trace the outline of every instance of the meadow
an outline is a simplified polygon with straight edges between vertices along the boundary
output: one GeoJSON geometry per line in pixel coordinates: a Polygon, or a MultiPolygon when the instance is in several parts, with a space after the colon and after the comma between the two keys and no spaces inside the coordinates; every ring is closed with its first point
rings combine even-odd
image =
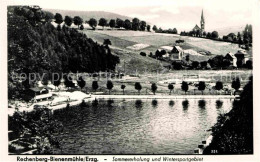
{"type": "MultiPolygon", "coordinates": [[[[138,43],[147,44],[151,46],[142,50],[144,50],[156,48],[160,48],[162,46],[171,46],[175,45],[175,41],[181,39],[185,41],[185,43],[178,44],[184,49],[192,49],[198,52],[201,51],[208,51],[212,53],[210,54],[217,55],[224,55],[228,53],[229,52],[235,53],[240,49],[237,44],[226,42],[212,40],[201,38],[192,37],[186,36],[182,36],[175,34],[158,33],[150,32],[135,31],[115,30],[98,30],[94,31],[87,31],[86,35],[87,34],[95,33],[96,36],[101,35],[106,38],[110,37],[113,39],[118,37],[118,41],[127,41],[121,44],[123,45],[118,44],[117,41],[114,41],[114,46],[121,48],[123,48],[127,46],[131,46],[132,43],[138,43]]],[[[247,53],[251,54],[252,50],[247,53]]],[[[95,39],[94,35],[93,39],[95,39]]],[[[113,42],[112,40],[112,44],[113,46],[113,42]]],[[[99,40],[101,39],[96,39],[99,40]]],[[[155,51],[150,51],[153,52],[155,51]]]]}

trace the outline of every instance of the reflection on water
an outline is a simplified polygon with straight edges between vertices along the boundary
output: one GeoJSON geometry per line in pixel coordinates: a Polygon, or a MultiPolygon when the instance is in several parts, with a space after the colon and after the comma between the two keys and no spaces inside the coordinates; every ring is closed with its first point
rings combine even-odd
{"type": "Polygon", "coordinates": [[[62,139],[61,148],[54,151],[55,154],[191,154],[200,142],[211,134],[207,130],[213,126],[219,113],[227,112],[231,109],[233,100],[225,99],[221,100],[222,106],[218,109],[215,108],[218,101],[213,99],[209,100],[184,100],[180,99],[176,100],[153,100],[145,99],[143,100],[98,100],[91,102],[85,102],[86,106],[71,107],[67,109],[63,109],[54,111],[54,117],[62,122],[64,126],[64,130],[61,134],[55,135],[62,139]],[[174,104],[174,110],[172,107],[174,104]]]}
{"type": "Polygon", "coordinates": [[[200,107],[198,108],[205,109],[206,101],[204,100],[199,100],[198,104],[199,103],[198,105],[200,107]]]}
{"type": "Polygon", "coordinates": [[[169,106],[173,107],[175,103],[174,101],[170,100],[169,102],[169,106]]]}
{"type": "Polygon", "coordinates": [[[219,100],[217,100],[216,103],[216,108],[218,109],[222,108],[223,102],[219,100]]]}
{"type": "Polygon", "coordinates": [[[92,101],[92,106],[96,107],[98,104],[98,100],[96,99],[92,101]]]}
{"type": "Polygon", "coordinates": [[[152,102],[152,106],[155,108],[157,108],[158,102],[156,99],[153,99],[152,102]]]}
{"type": "Polygon", "coordinates": [[[107,101],[107,105],[108,107],[112,107],[114,105],[112,105],[114,102],[114,100],[110,99],[108,100],[107,101]]]}
{"type": "Polygon", "coordinates": [[[137,109],[141,109],[143,104],[142,101],[143,100],[136,100],[135,102],[135,106],[137,109]]]}
{"type": "Polygon", "coordinates": [[[189,101],[187,100],[185,100],[182,102],[183,110],[187,110],[189,106],[189,101]]]}

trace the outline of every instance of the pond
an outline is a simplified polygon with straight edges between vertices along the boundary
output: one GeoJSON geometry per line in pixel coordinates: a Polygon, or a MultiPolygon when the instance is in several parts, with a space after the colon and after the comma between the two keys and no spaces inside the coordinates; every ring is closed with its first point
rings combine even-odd
{"type": "Polygon", "coordinates": [[[139,100],[129,100],[119,99],[117,100],[99,100],[87,103],[84,105],[58,110],[54,112],[54,116],[63,123],[64,127],[62,134],[55,135],[62,139],[61,144],[61,149],[56,149],[54,154],[192,154],[194,149],[211,134],[209,130],[216,122],[219,114],[227,113],[232,107],[233,100],[227,99],[208,99],[204,100],[194,99],[185,100],[181,99],[173,100],[164,99],[156,100],[147,99],[139,100]]]}

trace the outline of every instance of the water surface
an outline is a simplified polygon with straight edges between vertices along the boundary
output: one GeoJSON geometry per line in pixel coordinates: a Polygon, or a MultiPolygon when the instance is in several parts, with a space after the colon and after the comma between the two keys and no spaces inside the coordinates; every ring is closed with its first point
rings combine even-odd
{"type": "Polygon", "coordinates": [[[62,134],[56,136],[62,137],[61,149],[54,150],[56,154],[192,154],[194,149],[206,138],[210,135],[209,129],[216,123],[217,116],[221,113],[227,112],[231,109],[233,100],[227,99],[223,99],[219,100],[215,99],[200,100],[196,99],[182,100],[183,99],[171,100],[166,99],[154,100],[147,99],[141,100],[125,100],[100,100],[97,102],[88,103],[84,106],[72,107],[68,109],[58,110],[54,112],[55,118],[63,122],[64,128],[62,134]]]}

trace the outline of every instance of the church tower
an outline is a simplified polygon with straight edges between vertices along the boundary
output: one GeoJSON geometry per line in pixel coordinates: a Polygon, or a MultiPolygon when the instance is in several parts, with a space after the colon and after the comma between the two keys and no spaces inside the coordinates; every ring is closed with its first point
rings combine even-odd
{"type": "Polygon", "coordinates": [[[201,32],[204,32],[205,30],[205,22],[203,13],[203,9],[202,11],[201,18],[200,24],[201,22],[201,32]]]}

